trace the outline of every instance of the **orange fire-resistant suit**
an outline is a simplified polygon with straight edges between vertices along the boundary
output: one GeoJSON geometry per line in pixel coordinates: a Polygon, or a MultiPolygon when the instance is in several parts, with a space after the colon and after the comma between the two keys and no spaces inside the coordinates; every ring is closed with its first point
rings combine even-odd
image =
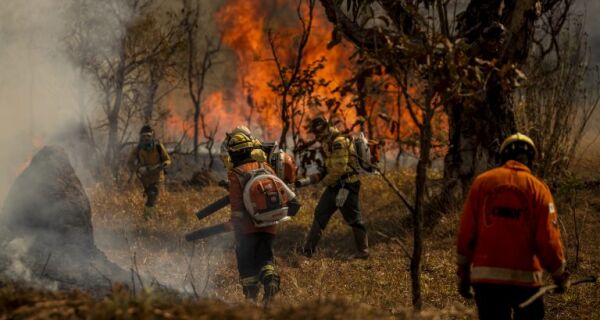
{"type": "Polygon", "coordinates": [[[554,277],[558,277],[565,271],[565,261],[553,198],[547,186],[541,181],[532,175],[528,167],[516,161],[509,160],[503,166],[487,171],[476,178],[472,186],[462,214],[457,247],[459,276],[464,277],[469,275],[462,274],[470,271],[470,283],[481,283],[502,284],[535,287],[542,285],[542,271],[546,268],[554,277]]]}

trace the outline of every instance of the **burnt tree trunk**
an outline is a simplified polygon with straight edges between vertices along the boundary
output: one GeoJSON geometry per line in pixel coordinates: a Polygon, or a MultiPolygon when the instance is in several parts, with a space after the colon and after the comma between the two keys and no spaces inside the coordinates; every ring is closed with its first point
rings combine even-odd
{"type": "MultiPolygon", "coordinates": [[[[454,195],[458,191],[465,195],[472,180],[476,175],[499,163],[497,151],[504,138],[517,130],[511,96],[512,90],[502,86],[500,77],[494,72],[489,78],[484,89],[482,102],[476,106],[469,106],[458,103],[447,106],[449,124],[449,150],[445,160],[445,176],[449,193],[454,195]]],[[[517,1],[487,0],[473,0],[459,19],[459,32],[458,37],[466,39],[474,49],[474,57],[498,61],[498,67],[509,64],[521,65],[525,62],[530,50],[534,24],[538,16],[534,0],[517,1]]]]}
{"type": "MultiPolygon", "coordinates": [[[[453,194],[459,187],[466,189],[475,175],[497,163],[497,149],[504,138],[516,130],[515,116],[511,100],[512,89],[501,86],[501,80],[498,76],[489,75],[478,105],[467,105],[459,102],[445,106],[449,119],[449,151],[445,160],[445,172],[448,194],[453,194]]],[[[464,39],[473,47],[470,57],[496,61],[496,66],[500,68],[504,65],[521,65],[526,59],[529,53],[535,23],[540,14],[550,10],[560,1],[550,0],[539,2],[535,0],[470,0],[466,10],[457,17],[458,33],[450,37],[464,39]],[[502,32],[493,32],[498,27],[502,32]]],[[[321,0],[328,20],[336,26],[336,30],[360,48],[377,56],[378,49],[387,41],[385,35],[363,27],[350,18],[340,4],[333,0],[321,0]]],[[[412,40],[415,45],[422,41],[422,35],[418,32],[411,11],[406,9],[401,1],[379,1],[379,3],[401,34],[412,40]]],[[[381,62],[394,72],[394,59],[388,61],[380,57],[381,62]]],[[[443,88],[436,88],[443,94],[443,88]]]]}
{"type": "Polygon", "coordinates": [[[282,95],[282,106],[281,111],[282,129],[279,144],[282,150],[287,150],[287,135],[290,128],[290,121],[291,121],[289,113],[289,107],[287,99],[288,99],[288,89],[285,89],[282,95]]]}
{"type": "Polygon", "coordinates": [[[107,117],[109,128],[106,155],[106,162],[115,178],[118,177],[120,147],[118,134],[119,128],[119,115],[121,110],[125,80],[126,66],[125,62],[126,56],[125,40],[123,40],[121,44],[120,60],[117,67],[115,83],[114,82],[115,97],[109,113],[107,117]]]}
{"type": "Polygon", "coordinates": [[[411,276],[412,298],[412,303],[415,309],[420,310],[422,307],[421,284],[421,261],[423,250],[423,235],[422,235],[425,204],[425,198],[427,175],[427,169],[430,161],[431,139],[432,134],[431,127],[431,115],[426,115],[423,120],[422,130],[420,134],[420,157],[417,166],[415,201],[415,209],[412,213],[413,217],[413,249],[410,266],[411,276]]]}
{"type": "Polygon", "coordinates": [[[152,61],[150,67],[150,76],[147,95],[144,107],[144,121],[148,124],[152,121],[155,105],[156,96],[159,88],[159,84],[162,77],[160,68],[161,67],[158,61],[152,61]]]}
{"type": "Polygon", "coordinates": [[[197,102],[199,103],[194,102],[194,113],[193,120],[194,124],[193,137],[193,149],[194,159],[197,163],[198,160],[199,146],[200,143],[199,138],[200,131],[199,129],[200,123],[200,119],[201,113],[199,101],[197,102]]]}
{"type": "Polygon", "coordinates": [[[365,131],[365,124],[367,131],[367,136],[370,137],[373,135],[372,130],[371,120],[368,113],[367,108],[367,97],[368,93],[367,84],[367,78],[371,75],[366,71],[360,71],[356,78],[356,85],[358,96],[358,103],[356,107],[356,111],[359,118],[363,121],[360,125],[361,131],[365,131]]]}

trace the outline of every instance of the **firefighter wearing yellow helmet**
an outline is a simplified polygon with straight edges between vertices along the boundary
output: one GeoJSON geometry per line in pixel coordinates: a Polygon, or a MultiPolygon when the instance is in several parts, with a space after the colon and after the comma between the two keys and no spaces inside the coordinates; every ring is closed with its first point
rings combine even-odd
{"type": "Polygon", "coordinates": [[[357,252],[355,258],[367,259],[369,255],[367,230],[362,220],[359,201],[360,183],[357,171],[359,167],[354,144],[351,139],[332,126],[324,117],[320,116],[313,119],[309,125],[309,131],[314,134],[321,144],[325,163],[326,172],[322,174],[317,174],[297,181],[295,185],[299,187],[310,184],[320,182],[325,188],[315,210],[313,223],[306,240],[302,253],[308,257],[312,256],[325,228],[333,214],[339,209],[345,221],[353,230],[357,252]]]}
{"type": "MultiPolygon", "coordinates": [[[[263,299],[266,307],[279,291],[280,278],[275,268],[273,248],[273,243],[276,232],[276,224],[263,224],[256,220],[246,202],[248,196],[253,207],[257,208],[263,194],[251,193],[252,182],[261,177],[276,176],[275,170],[268,164],[255,158],[257,145],[257,140],[244,132],[238,131],[229,135],[227,146],[227,150],[231,160],[231,166],[228,171],[229,193],[232,214],[231,219],[235,233],[236,245],[236,257],[240,279],[245,298],[256,301],[261,284],[264,290],[263,299]]],[[[298,212],[300,206],[291,190],[285,196],[285,204],[289,209],[288,213],[291,217],[298,212]],[[288,199],[287,196],[294,196],[288,199]]],[[[265,184],[268,188],[272,202],[268,206],[284,205],[282,196],[271,198],[273,191],[278,189],[276,184],[269,185],[265,184]]],[[[280,186],[285,184],[281,180],[280,186]]],[[[277,208],[273,206],[270,210],[277,208]]]]}
{"type": "Polygon", "coordinates": [[[550,273],[559,292],[563,292],[570,286],[569,273],[566,269],[566,261],[558,225],[558,217],[552,194],[545,183],[533,175],[530,168],[537,152],[535,145],[531,139],[523,134],[517,133],[505,139],[499,150],[502,165],[482,173],[473,182],[462,213],[457,243],[457,261],[458,291],[460,295],[468,299],[473,298],[472,288],[480,319],[511,319],[514,314],[514,319],[544,319],[544,304],[541,297],[522,309],[519,305],[538,291],[539,287],[543,285],[543,269],[550,273]]]}
{"type": "Polygon", "coordinates": [[[232,165],[231,160],[228,149],[229,143],[231,138],[237,134],[241,134],[246,136],[252,141],[253,147],[251,153],[253,159],[259,162],[267,162],[267,156],[265,152],[261,149],[262,144],[260,140],[252,136],[250,130],[245,126],[237,126],[232,132],[227,134],[224,140],[221,145],[220,156],[225,168],[230,169],[232,165]]]}
{"type": "Polygon", "coordinates": [[[529,137],[521,133],[515,133],[504,140],[499,150],[501,158],[503,163],[507,161],[507,159],[515,156],[516,155],[521,159],[513,159],[525,164],[531,169],[532,162],[535,158],[537,154],[537,149],[532,139],[529,137]]]}

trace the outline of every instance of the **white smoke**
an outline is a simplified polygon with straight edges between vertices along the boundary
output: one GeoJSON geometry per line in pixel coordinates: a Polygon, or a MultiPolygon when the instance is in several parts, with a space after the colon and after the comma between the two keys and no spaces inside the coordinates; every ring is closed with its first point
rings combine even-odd
{"type": "MultiPolygon", "coordinates": [[[[72,162],[77,170],[77,157],[88,154],[77,141],[77,130],[87,123],[81,120],[93,122],[99,108],[99,94],[96,83],[82,71],[78,59],[84,52],[80,46],[81,52],[74,52],[74,43],[78,43],[76,36],[85,36],[85,53],[103,53],[106,58],[118,51],[119,44],[116,40],[123,31],[123,21],[127,21],[129,14],[122,0],[99,1],[91,0],[3,0],[0,9],[0,89],[0,212],[5,205],[5,196],[18,174],[26,168],[30,159],[44,145],[61,145],[69,154],[72,162]],[[85,15],[77,9],[86,9],[85,15]]],[[[30,251],[31,242],[23,239],[14,239],[4,245],[2,259],[6,265],[3,274],[11,279],[24,281],[33,285],[38,284],[47,288],[56,287],[40,281],[38,276],[27,267],[26,258],[30,251]]],[[[85,172],[78,171],[80,179],[85,172]]]]}
{"type": "Polygon", "coordinates": [[[2,275],[13,281],[27,283],[33,286],[43,288],[50,290],[56,290],[58,287],[58,283],[41,277],[43,275],[45,266],[41,266],[42,269],[37,273],[34,273],[28,266],[27,261],[28,252],[32,244],[32,238],[15,238],[3,246],[3,259],[7,261],[8,265],[2,275]]]}
{"type": "Polygon", "coordinates": [[[592,65],[600,65],[600,20],[597,18],[600,13],[600,1],[594,0],[578,0],[574,2],[572,13],[576,15],[582,15],[584,20],[584,28],[587,33],[591,52],[591,57],[590,61],[592,65]]]}
{"type": "Polygon", "coordinates": [[[16,0],[3,0],[0,12],[0,87],[0,162],[0,197],[3,199],[8,187],[33,153],[44,144],[51,142],[51,137],[74,127],[78,120],[80,113],[78,102],[80,96],[78,90],[85,90],[85,95],[91,96],[90,85],[81,81],[76,67],[69,58],[65,49],[65,42],[69,25],[66,18],[67,1],[33,0],[26,1],[16,0]]]}

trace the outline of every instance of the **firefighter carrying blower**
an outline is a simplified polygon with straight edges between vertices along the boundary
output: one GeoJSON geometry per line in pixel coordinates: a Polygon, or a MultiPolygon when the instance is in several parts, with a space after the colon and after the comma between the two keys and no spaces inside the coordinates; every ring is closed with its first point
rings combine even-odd
{"type": "Polygon", "coordinates": [[[480,319],[512,319],[511,313],[515,319],[544,319],[544,306],[541,297],[523,308],[517,306],[537,292],[542,283],[542,269],[550,272],[560,294],[570,286],[569,274],[565,269],[566,263],[558,225],[556,207],[548,187],[540,180],[533,176],[530,169],[537,152],[532,140],[523,134],[517,133],[507,138],[500,147],[500,155],[504,165],[479,175],[472,184],[461,219],[457,248],[458,258],[459,294],[468,299],[472,298],[471,287],[473,287],[480,319]]]}
{"type": "Polygon", "coordinates": [[[229,186],[229,194],[232,214],[231,219],[235,233],[236,245],[236,256],[239,273],[245,297],[254,301],[257,299],[260,284],[264,287],[263,301],[266,307],[279,290],[280,278],[274,267],[273,243],[276,232],[276,225],[284,221],[288,220],[298,212],[300,206],[294,193],[276,173],[270,165],[264,162],[260,162],[255,159],[256,149],[261,147],[260,141],[239,130],[230,135],[227,140],[227,146],[228,154],[231,160],[231,167],[228,172],[229,186]]]}
{"type": "Polygon", "coordinates": [[[357,250],[356,258],[367,259],[369,255],[367,230],[362,220],[359,202],[359,193],[361,184],[359,178],[360,165],[356,147],[351,138],[346,136],[330,125],[324,117],[318,116],[309,122],[309,130],[321,144],[324,158],[326,172],[317,174],[301,179],[296,182],[297,187],[318,183],[326,188],[315,209],[313,222],[302,251],[305,256],[312,257],[324,230],[333,214],[339,209],[346,223],[352,227],[357,250]]]}
{"type": "Polygon", "coordinates": [[[144,125],[140,132],[140,140],[138,145],[131,152],[128,159],[128,166],[131,171],[135,173],[142,183],[146,200],[143,216],[146,221],[154,215],[155,206],[159,193],[159,187],[164,178],[164,169],[171,165],[171,158],[163,145],[155,138],[153,129],[148,125],[144,125]]]}

